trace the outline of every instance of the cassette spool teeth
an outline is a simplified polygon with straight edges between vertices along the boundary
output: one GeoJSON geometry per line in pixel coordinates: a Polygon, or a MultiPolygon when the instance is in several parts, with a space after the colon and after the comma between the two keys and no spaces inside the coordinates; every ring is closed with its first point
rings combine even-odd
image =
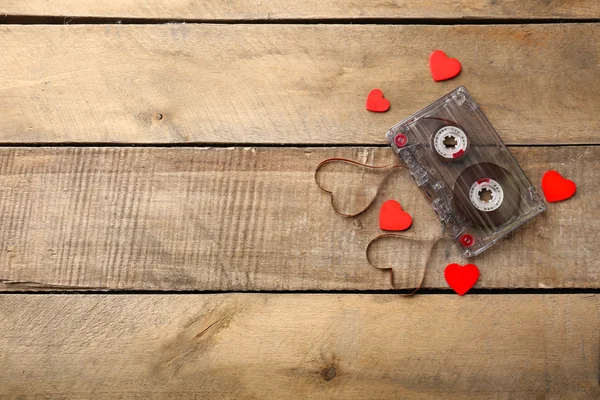
{"type": "Polygon", "coordinates": [[[493,230],[509,222],[518,214],[521,197],[520,188],[515,179],[509,171],[495,164],[489,163],[478,163],[467,168],[460,174],[455,183],[453,191],[455,206],[464,212],[475,225],[493,230]]]}

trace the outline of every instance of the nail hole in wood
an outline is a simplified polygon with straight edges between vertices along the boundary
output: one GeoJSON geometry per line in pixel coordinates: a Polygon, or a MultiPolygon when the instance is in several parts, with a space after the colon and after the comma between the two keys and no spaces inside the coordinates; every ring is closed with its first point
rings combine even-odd
{"type": "Polygon", "coordinates": [[[330,381],[334,379],[337,375],[337,371],[336,366],[332,365],[330,366],[322,369],[320,374],[322,378],[326,381],[330,381]]]}

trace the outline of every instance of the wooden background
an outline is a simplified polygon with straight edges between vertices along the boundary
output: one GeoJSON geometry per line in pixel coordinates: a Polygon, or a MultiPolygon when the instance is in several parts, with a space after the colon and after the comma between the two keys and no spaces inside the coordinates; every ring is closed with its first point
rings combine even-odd
{"type": "MultiPolygon", "coordinates": [[[[598,162],[600,155],[600,4],[595,0],[518,0],[274,1],[65,0],[61,1],[6,0],[0,1],[0,210],[0,399],[162,399],[239,398],[583,399],[600,398],[600,263],[597,244],[600,221],[598,162]],[[578,183],[578,194],[566,203],[550,204],[546,213],[476,260],[482,275],[473,292],[460,298],[447,288],[442,269],[450,262],[465,263],[406,174],[399,170],[385,183],[371,210],[354,219],[343,219],[331,211],[330,198],[314,185],[314,167],[324,158],[339,156],[382,165],[394,159],[383,138],[388,127],[463,83],[470,90],[537,188],[544,171],[554,168],[578,183]],[[392,290],[387,272],[368,265],[364,247],[377,233],[378,206],[388,198],[397,198],[416,221],[403,238],[377,241],[370,254],[376,267],[394,267],[396,288],[412,288],[426,266],[425,290],[409,299],[392,290]],[[436,84],[429,76],[427,57],[437,47],[460,59],[464,70],[457,79],[436,84]],[[383,115],[364,111],[365,96],[374,87],[382,88],[393,108],[383,115]]],[[[371,195],[383,174],[338,166],[327,167],[319,179],[342,195],[334,199],[337,206],[350,211],[371,195]]]]}

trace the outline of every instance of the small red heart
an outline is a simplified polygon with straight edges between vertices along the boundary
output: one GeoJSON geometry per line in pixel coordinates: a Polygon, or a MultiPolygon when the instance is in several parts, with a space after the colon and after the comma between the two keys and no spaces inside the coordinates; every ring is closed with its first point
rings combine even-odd
{"type": "Polygon", "coordinates": [[[382,206],[380,210],[379,221],[380,229],[387,231],[403,231],[409,228],[412,224],[412,218],[407,212],[403,211],[400,204],[394,200],[387,200],[382,206]]]}
{"type": "Polygon", "coordinates": [[[476,283],[480,274],[478,267],[473,264],[468,264],[464,266],[454,263],[449,265],[445,268],[444,275],[446,280],[449,285],[457,294],[461,296],[468,292],[476,283]]]}
{"type": "Polygon", "coordinates": [[[383,97],[383,92],[379,89],[373,89],[369,94],[366,103],[366,109],[373,112],[385,112],[389,110],[390,106],[390,102],[383,97]]]}
{"type": "Polygon", "coordinates": [[[574,195],[576,191],[576,184],[572,181],[561,176],[561,174],[554,170],[550,170],[545,173],[542,179],[542,188],[547,201],[550,202],[556,202],[568,199],[574,195]]]}
{"type": "Polygon", "coordinates": [[[457,59],[453,58],[449,58],[442,50],[437,50],[430,54],[429,62],[431,74],[434,80],[437,82],[453,78],[459,74],[461,70],[461,64],[457,59]]]}

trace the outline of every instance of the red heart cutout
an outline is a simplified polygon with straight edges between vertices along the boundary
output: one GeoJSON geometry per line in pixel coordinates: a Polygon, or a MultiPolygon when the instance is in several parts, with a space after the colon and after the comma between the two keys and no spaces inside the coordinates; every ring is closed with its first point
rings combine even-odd
{"type": "Polygon", "coordinates": [[[437,82],[453,78],[459,74],[461,70],[461,64],[457,59],[453,58],[449,58],[442,50],[437,50],[430,54],[429,62],[431,74],[434,80],[437,82]]]}
{"type": "Polygon", "coordinates": [[[542,179],[542,188],[547,201],[550,202],[556,202],[568,199],[574,195],[576,191],[576,184],[572,181],[561,176],[561,174],[554,170],[550,170],[545,173],[542,179]]]}
{"type": "Polygon", "coordinates": [[[373,89],[369,94],[366,103],[366,109],[373,112],[385,112],[389,110],[390,106],[390,102],[383,97],[383,92],[379,89],[373,89]]]}
{"type": "Polygon", "coordinates": [[[409,228],[412,224],[412,218],[409,214],[402,210],[401,206],[396,200],[387,200],[382,206],[380,210],[379,221],[380,229],[388,231],[403,231],[409,228]]]}
{"type": "Polygon", "coordinates": [[[445,268],[444,275],[446,280],[449,285],[457,294],[461,296],[468,292],[476,283],[480,274],[478,267],[473,264],[468,264],[464,266],[454,263],[449,265],[445,268]]]}

